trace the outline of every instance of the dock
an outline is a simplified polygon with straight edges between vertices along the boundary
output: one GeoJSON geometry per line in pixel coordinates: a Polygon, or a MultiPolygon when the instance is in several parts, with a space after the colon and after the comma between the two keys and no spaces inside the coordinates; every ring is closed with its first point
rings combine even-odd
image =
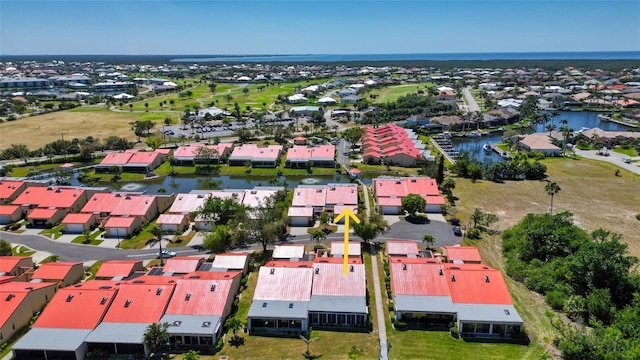
{"type": "Polygon", "coordinates": [[[602,121],[607,122],[611,122],[616,123],[620,125],[627,126],[632,128],[636,128],[640,127],[640,125],[631,123],[621,120],[615,119],[611,117],[600,114],[599,113],[598,118],[602,121]]]}
{"type": "Polygon", "coordinates": [[[451,141],[450,135],[446,134],[441,134],[431,138],[432,143],[436,146],[441,153],[448,159],[451,164],[454,164],[456,160],[455,159],[459,156],[459,152],[455,149],[451,141]]]}
{"type": "Polygon", "coordinates": [[[505,151],[501,149],[495,144],[491,144],[491,150],[501,156],[501,158],[508,160],[511,159],[511,156],[505,151]]]}

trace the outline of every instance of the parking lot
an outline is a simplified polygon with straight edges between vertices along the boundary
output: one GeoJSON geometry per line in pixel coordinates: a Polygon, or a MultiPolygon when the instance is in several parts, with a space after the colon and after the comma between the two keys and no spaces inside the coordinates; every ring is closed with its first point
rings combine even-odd
{"type": "Polygon", "coordinates": [[[242,128],[253,130],[257,127],[268,126],[278,126],[287,127],[291,123],[296,123],[291,119],[285,119],[277,121],[264,121],[260,122],[252,119],[245,122],[233,121],[225,124],[219,121],[213,121],[201,123],[191,122],[186,125],[174,125],[164,126],[160,129],[165,136],[176,138],[181,138],[192,139],[197,137],[203,139],[218,137],[227,137],[232,136],[237,129],[242,128]]]}

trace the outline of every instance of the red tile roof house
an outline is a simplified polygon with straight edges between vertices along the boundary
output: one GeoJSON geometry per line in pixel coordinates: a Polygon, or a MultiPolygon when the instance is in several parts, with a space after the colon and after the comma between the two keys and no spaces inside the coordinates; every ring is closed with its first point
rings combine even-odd
{"type": "Polygon", "coordinates": [[[0,276],[7,276],[22,277],[26,273],[32,271],[34,267],[34,263],[31,257],[21,256],[0,256],[0,276]]]}
{"type": "Polygon", "coordinates": [[[74,213],[72,214],[67,214],[62,221],[63,228],[65,233],[82,233],[85,231],[90,231],[96,228],[98,224],[98,219],[96,215],[87,213],[74,213]]]}
{"type": "Polygon", "coordinates": [[[182,275],[196,271],[202,264],[204,260],[202,257],[175,257],[167,259],[165,264],[163,268],[163,275],[174,276],[178,275],[182,275]]]}
{"type": "MultiPolygon", "coordinates": [[[[344,258],[344,241],[331,241],[330,248],[330,253],[332,257],[337,258],[344,258]]],[[[361,243],[356,241],[350,241],[348,245],[348,252],[347,256],[350,258],[361,258],[361,243]]]]}
{"type": "Polygon", "coordinates": [[[30,331],[13,346],[13,354],[15,359],[26,358],[39,358],[44,359],[57,357],[80,360],[84,359],[88,349],[85,339],[96,327],[103,318],[110,306],[117,292],[117,287],[108,285],[101,281],[93,280],[71,287],[58,290],[36,321],[30,331]]]}
{"type": "Polygon", "coordinates": [[[18,281],[14,281],[0,284],[0,301],[2,301],[0,308],[0,345],[8,342],[15,334],[28,325],[35,314],[43,309],[48,300],[54,296],[56,288],[55,284],[36,284],[18,281]]]}
{"type": "Polygon", "coordinates": [[[444,250],[448,263],[465,264],[481,264],[482,260],[478,248],[471,246],[445,246],[444,250]]]}
{"type": "Polygon", "coordinates": [[[439,213],[441,210],[441,206],[445,204],[444,198],[439,193],[437,184],[435,179],[423,177],[414,177],[398,178],[380,177],[373,180],[373,185],[375,198],[378,209],[384,215],[402,214],[402,198],[410,194],[415,194],[419,195],[425,199],[426,203],[424,211],[427,212],[439,213]]]}
{"type": "Polygon", "coordinates": [[[125,217],[109,217],[109,218],[104,225],[105,229],[104,237],[112,237],[123,238],[132,236],[138,228],[139,229],[142,225],[142,218],[135,216],[129,216],[125,217]]]}
{"type": "Polygon", "coordinates": [[[390,240],[386,242],[386,252],[388,256],[392,256],[413,257],[413,258],[418,257],[419,253],[418,244],[414,241],[409,240],[403,241],[392,241],[390,240]]]}
{"type": "Polygon", "coordinates": [[[10,224],[21,220],[24,214],[24,208],[18,205],[0,205],[0,225],[10,224]]]}
{"type": "Polygon", "coordinates": [[[116,152],[108,153],[103,160],[99,164],[94,167],[96,173],[105,173],[114,172],[114,168],[118,169],[119,172],[122,168],[129,160],[132,157],[135,150],[134,151],[116,152]]]}
{"type": "Polygon", "coordinates": [[[221,158],[228,158],[230,155],[234,147],[232,143],[221,143],[217,145],[207,145],[199,143],[194,143],[187,145],[178,147],[173,154],[173,160],[175,164],[186,165],[194,165],[197,163],[202,163],[208,160],[212,163],[218,163],[221,158]],[[203,148],[209,149],[208,156],[203,156],[203,148]]]}
{"type": "Polygon", "coordinates": [[[462,335],[480,338],[500,338],[522,332],[523,321],[516,310],[501,273],[484,265],[470,264],[441,264],[432,259],[407,259],[403,262],[391,262],[390,267],[396,319],[407,323],[412,327],[447,330],[453,322],[462,335]],[[428,261],[425,263],[418,263],[418,261],[428,261]]]}
{"type": "Polygon", "coordinates": [[[103,263],[98,270],[95,276],[95,280],[120,280],[125,279],[131,276],[134,272],[139,271],[143,271],[144,267],[141,260],[111,260],[103,263]]]}
{"type": "Polygon", "coordinates": [[[27,218],[33,225],[38,226],[55,224],[61,220],[68,213],[78,212],[86,203],[88,198],[87,193],[84,189],[69,187],[33,187],[31,186],[26,188],[24,192],[13,201],[13,205],[19,205],[25,208],[30,209],[38,208],[51,210],[55,209],[61,211],[47,211],[49,212],[38,211],[34,213],[28,213],[27,218]]]}
{"type": "Polygon", "coordinates": [[[247,162],[251,164],[252,167],[260,168],[277,167],[279,158],[283,149],[282,145],[270,145],[266,147],[259,147],[254,144],[245,144],[241,146],[234,148],[232,153],[228,161],[229,166],[245,166],[247,162]]]}
{"type": "Polygon", "coordinates": [[[167,160],[168,155],[163,151],[159,151],[157,150],[152,152],[140,151],[134,153],[129,159],[126,164],[122,165],[123,172],[144,173],[148,173],[152,171],[162,164],[163,162],[167,160]]]}
{"type": "Polygon", "coordinates": [[[35,208],[37,209],[30,210],[27,214],[27,219],[32,227],[40,227],[51,228],[55,226],[64,218],[67,213],[65,210],[53,208],[35,208]]]}
{"type": "Polygon", "coordinates": [[[308,307],[311,300],[311,294],[314,270],[310,268],[290,268],[262,266],[259,271],[258,279],[251,306],[249,310],[247,323],[249,334],[255,335],[264,334],[282,335],[295,337],[308,331],[309,326],[308,307]]]}
{"type": "Polygon", "coordinates": [[[101,323],[84,339],[89,348],[108,345],[117,352],[130,354],[143,353],[148,357],[150,352],[143,342],[143,335],[150,324],[159,322],[164,314],[175,288],[175,283],[151,282],[148,277],[143,280],[135,280],[120,285],[118,292],[106,313],[101,323]]]}
{"type": "Polygon", "coordinates": [[[335,164],[335,145],[327,144],[314,147],[310,147],[294,145],[293,147],[288,149],[285,165],[286,167],[297,168],[306,168],[307,166],[324,167],[333,167],[335,164]]]}
{"type": "Polygon", "coordinates": [[[190,221],[188,215],[176,214],[160,214],[156,222],[156,223],[161,229],[164,233],[175,232],[181,233],[188,229],[190,221]]]}
{"type": "Polygon", "coordinates": [[[422,147],[420,141],[415,139],[414,135],[409,134],[407,130],[395,124],[389,124],[377,128],[369,127],[365,127],[365,132],[362,139],[363,157],[363,162],[374,164],[383,162],[388,165],[393,165],[407,167],[411,167],[415,166],[417,160],[423,156],[421,150],[417,147],[422,147]]]}
{"type": "Polygon", "coordinates": [[[14,200],[25,190],[27,186],[25,182],[21,181],[12,180],[0,179],[0,204],[9,204],[14,200]]]}
{"type": "Polygon", "coordinates": [[[244,275],[246,275],[249,269],[249,254],[245,253],[224,253],[220,254],[217,254],[212,262],[210,271],[216,272],[221,271],[240,271],[244,275]]]}
{"type": "Polygon", "coordinates": [[[163,317],[160,322],[167,322],[172,325],[168,330],[170,337],[169,343],[174,346],[181,345],[214,345],[221,334],[223,325],[233,309],[233,304],[240,285],[241,272],[194,272],[181,279],[176,280],[175,290],[163,317]]]}
{"type": "Polygon", "coordinates": [[[60,287],[65,287],[76,283],[80,281],[84,275],[84,268],[83,263],[67,262],[51,262],[40,265],[33,274],[31,282],[51,282],[58,283],[60,287]]]}
{"type": "Polygon", "coordinates": [[[313,268],[313,276],[311,298],[308,307],[310,325],[316,328],[340,329],[349,328],[368,328],[368,311],[366,295],[365,269],[364,264],[349,264],[347,274],[343,275],[343,263],[314,263],[313,268]]]}

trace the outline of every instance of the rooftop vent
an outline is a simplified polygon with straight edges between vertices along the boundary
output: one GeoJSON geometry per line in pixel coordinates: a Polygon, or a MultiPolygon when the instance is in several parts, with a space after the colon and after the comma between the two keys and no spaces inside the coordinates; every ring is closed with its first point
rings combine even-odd
{"type": "Polygon", "coordinates": [[[438,273],[441,277],[443,274],[443,270],[441,267],[438,271],[438,273]]]}
{"type": "Polygon", "coordinates": [[[125,200],[131,200],[131,196],[127,196],[126,195],[125,200]]]}
{"type": "Polygon", "coordinates": [[[162,292],[162,288],[158,288],[156,292],[156,295],[160,295],[162,292]]]}
{"type": "Polygon", "coordinates": [[[181,325],[182,321],[177,320],[173,322],[172,325],[173,326],[179,327],[181,325]]]}
{"type": "Polygon", "coordinates": [[[100,302],[100,305],[105,305],[108,299],[107,297],[103,297],[100,302]]]}
{"type": "Polygon", "coordinates": [[[74,192],[73,197],[77,197],[77,195],[79,194],[75,193],[74,192]]]}
{"type": "MultiPolygon", "coordinates": [[[[199,194],[198,193],[197,198],[204,198],[204,194],[199,194]]],[[[180,197],[180,200],[182,200],[182,197],[180,197]]]]}
{"type": "Polygon", "coordinates": [[[350,268],[350,272],[354,272],[354,266],[352,265],[350,265],[349,270],[350,268]]]}
{"type": "Polygon", "coordinates": [[[74,296],[73,294],[69,294],[66,299],[66,302],[70,302],[73,298],[74,296]]]}
{"type": "Polygon", "coordinates": [[[130,306],[131,302],[130,298],[129,300],[128,298],[125,302],[124,307],[127,308],[130,306]]]}
{"type": "Polygon", "coordinates": [[[395,184],[397,185],[399,185],[403,182],[399,181],[396,181],[395,184]]]}
{"type": "Polygon", "coordinates": [[[320,269],[319,268],[315,268],[315,272],[314,270],[315,274],[319,274],[320,269]]]}
{"type": "Polygon", "coordinates": [[[411,179],[411,183],[415,183],[418,181],[415,179],[411,179]]]}
{"type": "Polygon", "coordinates": [[[316,189],[316,193],[321,193],[322,191],[322,189],[316,189]]]}
{"type": "Polygon", "coordinates": [[[59,188],[54,191],[57,193],[61,193],[62,191],[63,190],[59,188]]]}
{"type": "Polygon", "coordinates": [[[206,321],[202,323],[202,327],[203,327],[207,328],[211,326],[211,322],[207,321],[206,321]]]}
{"type": "Polygon", "coordinates": [[[116,197],[120,197],[123,195],[118,193],[114,196],[116,197]]]}
{"type": "Polygon", "coordinates": [[[211,290],[212,292],[216,290],[216,284],[212,284],[210,288],[210,292],[211,290]]]}
{"type": "Polygon", "coordinates": [[[9,301],[14,297],[16,296],[12,293],[10,293],[5,299],[5,301],[9,301]]]}
{"type": "Polygon", "coordinates": [[[185,297],[185,301],[189,301],[191,296],[190,292],[189,294],[188,292],[185,297]]]}
{"type": "Polygon", "coordinates": [[[407,268],[406,264],[402,264],[402,270],[407,270],[407,268]]]}
{"type": "Polygon", "coordinates": [[[290,309],[293,308],[294,304],[293,303],[289,303],[289,307],[290,309]]]}
{"type": "Polygon", "coordinates": [[[257,194],[257,191],[255,190],[253,190],[249,193],[254,195],[257,194]]]}
{"type": "Polygon", "coordinates": [[[506,315],[510,315],[510,311],[508,309],[504,309],[505,316],[506,315]]]}
{"type": "Polygon", "coordinates": [[[262,307],[265,308],[267,307],[267,303],[265,302],[263,302],[262,307]]]}
{"type": "Polygon", "coordinates": [[[275,272],[275,268],[271,268],[270,270],[270,274],[274,274],[275,272]]]}
{"type": "Polygon", "coordinates": [[[488,282],[489,284],[490,280],[489,276],[485,276],[484,279],[487,284],[488,282]]]}
{"type": "Polygon", "coordinates": [[[455,279],[455,275],[451,275],[451,281],[453,282],[457,281],[455,279]]]}

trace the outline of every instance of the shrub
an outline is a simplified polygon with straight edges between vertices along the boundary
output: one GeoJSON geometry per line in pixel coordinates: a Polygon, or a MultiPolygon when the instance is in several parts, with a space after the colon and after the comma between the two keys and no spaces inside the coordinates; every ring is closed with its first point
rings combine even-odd
{"type": "Polygon", "coordinates": [[[459,219],[455,217],[451,217],[450,220],[449,220],[452,225],[456,225],[456,226],[460,224],[460,220],[459,219]]]}
{"type": "Polygon", "coordinates": [[[449,330],[451,334],[455,337],[457,337],[459,334],[458,328],[456,326],[452,326],[449,330]]]}
{"type": "Polygon", "coordinates": [[[320,244],[316,244],[315,246],[314,244],[314,251],[321,250],[319,249],[324,249],[324,246],[320,244]]]}
{"type": "Polygon", "coordinates": [[[18,222],[19,223],[15,223],[11,224],[9,229],[12,231],[14,231],[20,229],[22,225],[18,222]]]}
{"type": "Polygon", "coordinates": [[[395,311],[394,304],[393,302],[389,302],[388,305],[388,309],[390,312],[395,311]]]}
{"type": "Polygon", "coordinates": [[[640,213],[638,214],[637,215],[636,213],[635,218],[640,221],[640,213]]]}
{"type": "Polygon", "coordinates": [[[481,237],[481,233],[479,229],[477,228],[473,228],[469,230],[466,235],[468,239],[480,239],[481,237]]]}
{"type": "Polygon", "coordinates": [[[555,310],[562,310],[566,299],[566,293],[561,291],[553,290],[555,291],[550,291],[546,294],[545,299],[546,302],[555,310]]]}

